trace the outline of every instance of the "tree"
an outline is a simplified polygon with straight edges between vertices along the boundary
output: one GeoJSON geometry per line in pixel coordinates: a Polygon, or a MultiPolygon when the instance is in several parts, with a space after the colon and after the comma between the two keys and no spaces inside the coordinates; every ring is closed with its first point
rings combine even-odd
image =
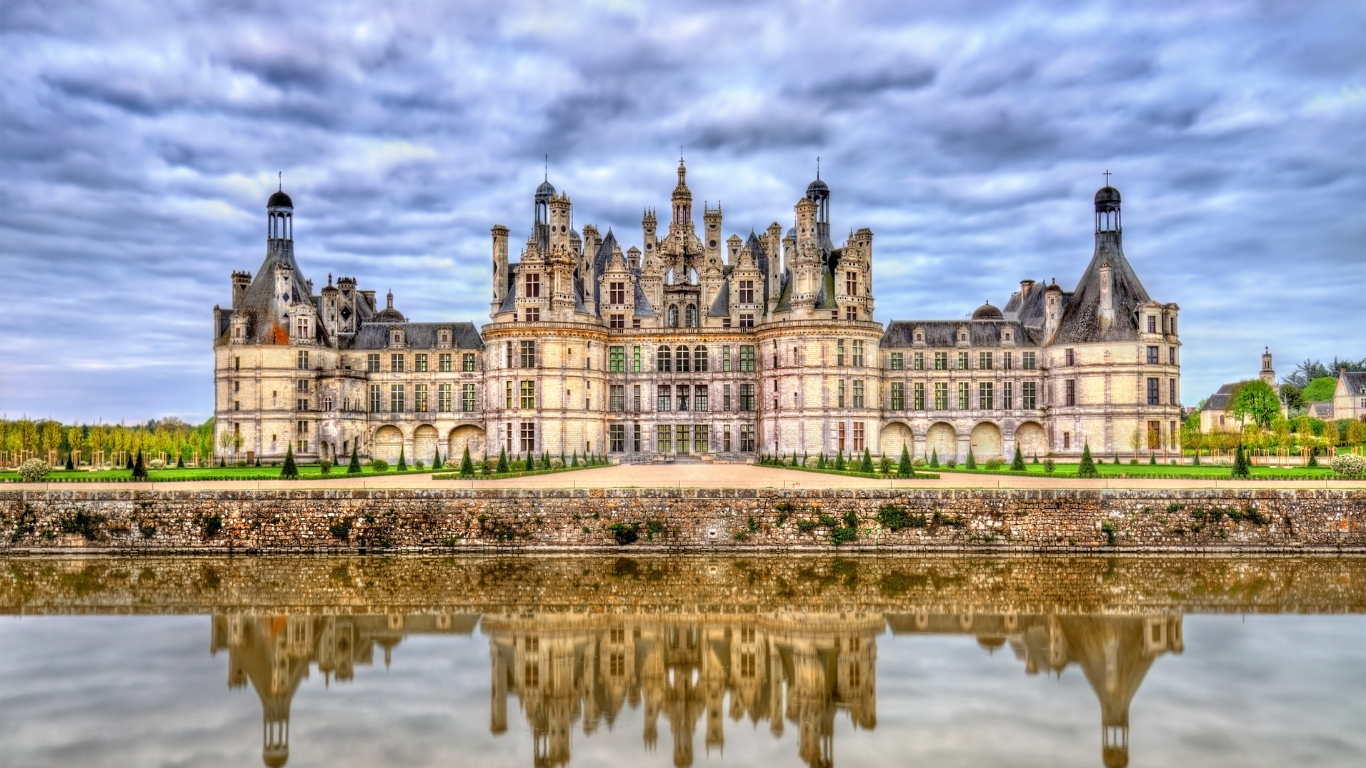
{"type": "Polygon", "coordinates": [[[898,468],[898,474],[902,477],[914,477],[914,469],[907,445],[903,444],[903,449],[898,468]]]}
{"type": "Polygon", "coordinates": [[[1014,455],[1010,468],[1013,471],[1027,471],[1026,467],[1020,446],[1017,443],[1014,455]]]}
{"type": "Polygon", "coordinates": [[[1234,416],[1244,419],[1249,419],[1262,429],[1266,429],[1280,413],[1280,403],[1276,392],[1264,381],[1257,379],[1245,383],[1238,391],[1234,398],[1232,412],[1234,416]]]}
{"type": "Polygon", "coordinates": [[[1078,478],[1098,478],[1099,474],[1094,463],[1089,447],[1089,443],[1085,443],[1080,463],[1078,467],[1077,474],[1078,478]]]}
{"type": "Polygon", "coordinates": [[[1287,381],[1281,384],[1279,388],[1280,394],[1282,398],[1285,402],[1288,410],[1293,414],[1302,412],[1307,406],[1302,389],[1294,384],[1287,381]]]}
{"type": "Polygon", "coordinates": [[[408,469],[406,461],[405,448],[401,447],[400,455],[397,466],[397,472],[404,472],[408,469]]]}
{"type": "Polygon", "coordinates": [[[299,476],[299,472],[295,462],[294,455],[292,451],[292,442],[288,447],[284,463],[281,470],[280,477],[283,479],[297,479],[299,476]]]}
{"type": "Polygon", "coordinates": [[[136,480],[145,480],[149,479],[147,470],[142,451],[139,449],[137,453],[136,460],[132,469],[132,478],[136,480]]]}
{"type": "Polygon", "coordinates": [[[870,451],[866,446],[864,454],[860,467],[860,471],[867,473],[872,473],[874,470],[873,463],[871,457],[870,451]]]}
{"type": "Polygon", "coordinates": [[[579,466],[579,459],[576,448],[572,454],[570,466],[576,468],[579,466]]]}
{"type": "Polygon", "coordinates": [[[1324,376],[1313,380],[1303,389],[1301,396],[1305,403],[1316,402],[1332,402],[1336,388],[1337,380],[1335,376],[1324,376]]]}
{"type": "Polygon", "coordinates": [[[827,469],[827,462],[823,452],[818,455],[817,469],[827,469]]]}
{"type": "Polygon", "coordinates": [[[1231,473],[1231,477],[1236,479],[1241,478],[1245,479],[1250,477],[1250,469],[1241,441],[1236,448],[1236,453],[1231,473]]]}
{"type": "Polygon", "coordinates": [[[434,450],[434,455],[432,461],[432,465],[433,470],[440,469],[442,465],[441,458],[438,445],[434,450]]]}
{"type": "Polygon", "coordinates": [[[837,451],[837,455],[834,468],[838,471],[843,471],[845,468],[845,462],[842,454],[842,450],[837,451]]]}
{"type": "Polygon", "coordinates": [[[967,470],[973,470],[977,469],[974,453],[970,445],[965,466],[967,470]]]}
{"type": "Polygon", "coordinates": [[[1135,428],[1130,435],[1129,442],[1135,460],[1138,456],[1141,448],[1143,444],[1142,435],[1139,429],[1135,428]]]}
{"type": "Polygon", "coordinates": [[[472,476],[474,473],[474,469],[468,446],[466,444],[462,458],[460,468],[460,476],[472,476]]]}
{"type": "Polygon", "coordinates": [[[1356,420],[1349,423],[1346,430],[1346,443],[1350,445],[1359,446],[1366,442],[1366,422],[1356,420]]]}
{"type": "Polygon", "coordinates": [[[937,454],[937,448],[932,449],[932,454],[928,465],[932,468],[937,468],[940,466],[939,461],[937,454]]]}
{"type": "Polygon", "coordinates": [[[349,465],[347,471],[348,474],[358,474],[362,472],[361,465],[358,456],[358,449],[356,445],[353,445],[349,465]]]}
{"type": "Polygon", "coordinates": [[[526,457],[524,468],[525,471],[534,471],[536,467],[535,457],[534,454],[529,452],[526,457]]]}
{"type": "Polygon", "coordinates": [[[500,448],[499,458],[496,467],[496,472],[501,474],[509,471],[509,467],[506,450],[505,448],[500,448]]]}

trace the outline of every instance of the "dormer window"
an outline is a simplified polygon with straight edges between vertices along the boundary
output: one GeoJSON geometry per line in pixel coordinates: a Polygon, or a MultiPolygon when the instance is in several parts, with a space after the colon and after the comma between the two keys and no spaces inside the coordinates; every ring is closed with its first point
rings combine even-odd
{"type": "Polygon", "coordinates": [[[1149,315],[1147,319],[1147,333],[1157,333],[1157,320],[1156,316],[1149,315]]]}
{"type": "Polygon", "coordinates": [[[391,346],[401,346],[403,343],[403,332],[399,329],[392,329],[390,335],[390,340],[391,346]]]}
{"type": "Polygon", "coordinates": [[[1010,341],[1011,339],[1011,332],[1009,331],[1005,331],[1004,334],[1004,340],[1006,341],[1010,341]]]}
{"type": "Polygon", "coordinates": [[[296,318],[296,336],[301,340],[307,340],[309,337],[309,324],[307,318],[296,318]]]}
{"type": "Polygon", "coordinates": [[[915,337],[915,341],[918,342],[923,342],[923,333],[916,332],[915,337]]]}
{"type": "Polygon", "coordinates": [[[451,340],[449,330],[441,330],[439,333],[439,343],[443,345],[449,345],[451,340]]]}

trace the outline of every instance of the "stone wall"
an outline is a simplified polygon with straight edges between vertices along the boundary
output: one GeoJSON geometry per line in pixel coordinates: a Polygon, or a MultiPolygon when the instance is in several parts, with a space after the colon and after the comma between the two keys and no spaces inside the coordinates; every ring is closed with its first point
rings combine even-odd
{"type": "Polygon", "coordinates": [[[1366,491],[1312,490],[839,490],[814,491],[671,489],[561,490],[95,491],[0,491],[0,553],[71,549],[125,552],[476,551],[490,549],[547,550],[784,550],[964,550],[1071,551],[1082,550],[1366,550],[1366,491]]]}

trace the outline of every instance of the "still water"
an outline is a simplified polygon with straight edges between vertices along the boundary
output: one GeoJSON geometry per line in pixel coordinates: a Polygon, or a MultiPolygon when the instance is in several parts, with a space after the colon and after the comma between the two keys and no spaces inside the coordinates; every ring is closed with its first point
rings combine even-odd
{"type": "Polygon", "coordinates": [[[652,557],[0,559],[0,766],[673,766],[706,765],[767,766],[1361,766],[1366,747],[1366,559],[1320,558],[652,557]]]}

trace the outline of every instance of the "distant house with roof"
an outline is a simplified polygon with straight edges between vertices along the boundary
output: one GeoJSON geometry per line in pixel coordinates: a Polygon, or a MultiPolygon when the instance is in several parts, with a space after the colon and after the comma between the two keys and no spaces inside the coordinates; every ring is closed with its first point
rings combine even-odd
{"type": "MultiPolygon", "coordinates": [[[[1213,431],[1241,431],[1244,425],[1244,419],[1233,414],[1234,400],[1239,389],[1251,380],[1223,384],[1217,392],[1210,396],[1200,412],[1200,430],[1205,433],[1213,431]]],[[[1259,379],[1265,382],[1279,394],[1280,390],[1272,363],[1272,356],[1268,348],[1264,348],[1262,359],[1262,368],[1259,374],[1259,379]]],[[[1288,407],[1282,394],[1281,399],[1281,415],[1288,415],[1288,407]]]]}
{"type": "Polygon", "coordinates": [[[1357,420],[1366,421],[1366,372],[1350,372],[1343,369],[1339,374],[1332,404],[1332,410],[1328,418],[1357,420]]]}

